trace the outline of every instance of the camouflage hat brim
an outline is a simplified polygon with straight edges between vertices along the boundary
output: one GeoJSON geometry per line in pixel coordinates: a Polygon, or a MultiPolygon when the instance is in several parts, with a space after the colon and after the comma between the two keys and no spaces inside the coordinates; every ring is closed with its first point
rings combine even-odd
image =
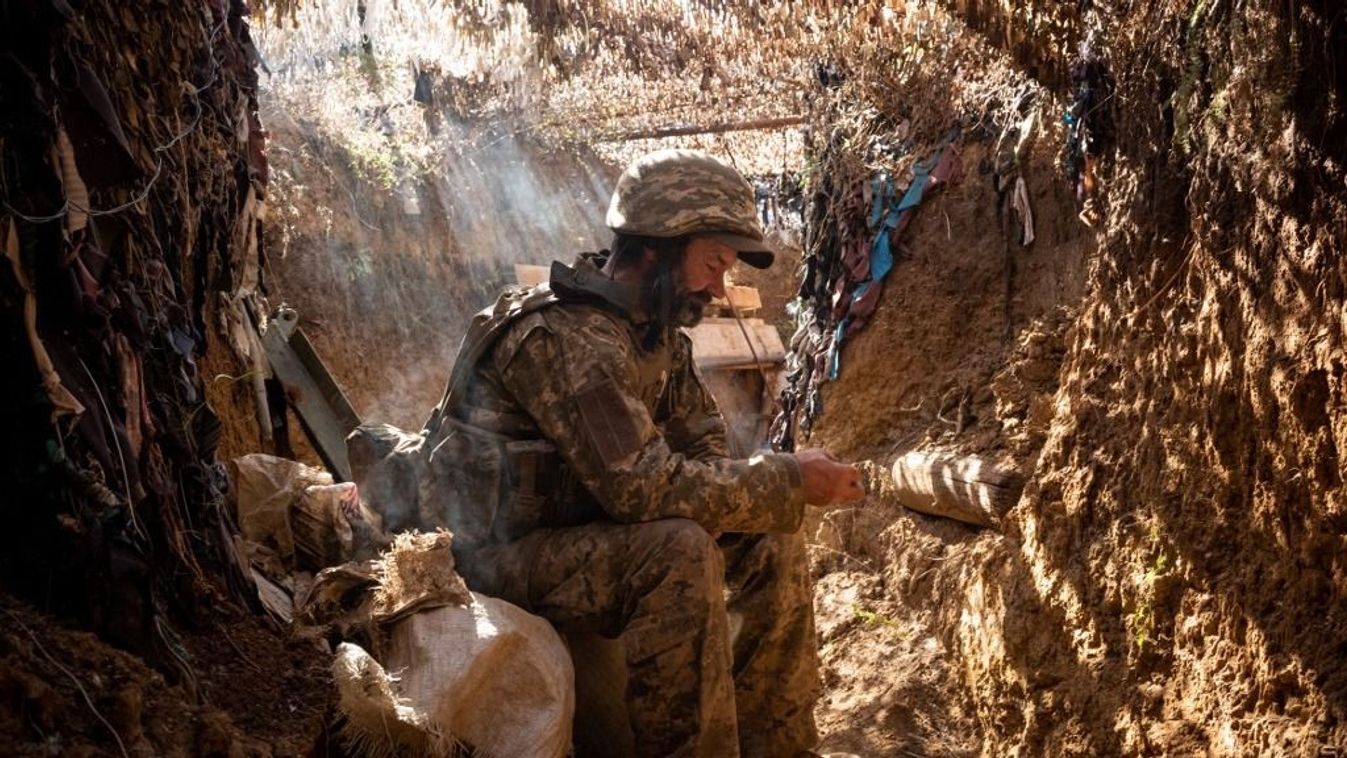
{"type": "Polygon", "coordinates": [[[712,232],[701,235],[720,242],[736,250],[740,259],[749,265],[761,269],[767,269],[773,264],[776,252],[763,241],[740,235],[727,232],[712,232]]]}

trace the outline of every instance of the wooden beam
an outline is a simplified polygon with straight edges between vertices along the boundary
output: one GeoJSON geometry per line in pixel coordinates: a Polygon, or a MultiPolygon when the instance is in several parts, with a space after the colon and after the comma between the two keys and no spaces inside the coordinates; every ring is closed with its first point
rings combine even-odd
{"type": "Polygon", "coordinates": [[[757,361],[769,367],[784,363],[786,350],[778,332],[774,326],[756,318],[744,319],[744,330],[731,318],[711,317],[703,319],[698,325],[684,330],[692,340],[693,358],[698,368],[705,370],[747,366],[753,368],[755,353],[757,361]],[[752,340],[752,348],[745,338],[744,331],[748,332],[752,340]]]}
{"type": "Polygon", "coordinates": [[[789,116],[749,120],[747,121],[657,127],[652,129],[631,131],[607,137],[599,137],[593,142],[622,142],[643,139],[652,139],[668,137],[772,129],[804,124],[806,120],[802,115],[789,116]]]}

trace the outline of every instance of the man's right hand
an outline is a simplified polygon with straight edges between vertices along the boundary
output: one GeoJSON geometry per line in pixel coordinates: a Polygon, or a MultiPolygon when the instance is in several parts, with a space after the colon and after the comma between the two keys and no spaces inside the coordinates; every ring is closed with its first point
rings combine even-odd
{"type": "Polygon", "coordinates": [[[839,462],[822,449],[809,449],[795,453],[796,460],[800,465],[807,503],[815,505],[826,506],[845,504],[861,499],[865,495],[861,472],[855,466],[839,462]]]}

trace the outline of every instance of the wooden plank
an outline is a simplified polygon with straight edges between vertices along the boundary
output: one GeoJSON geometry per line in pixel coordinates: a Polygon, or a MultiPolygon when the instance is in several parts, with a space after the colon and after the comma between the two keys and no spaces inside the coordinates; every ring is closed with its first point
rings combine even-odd
{"type": "Polygon", "coordinates": [[[777,374],[782,370],[782,366],[769,366],[763,373],[751,366],[748,370],[714,368],[701,370],[703,380],[725,420],[727,441],[731,456],[735,458],[748,458],[760,451],[767,436],[772,418],[771,402],[779,393],[775,391],[777,374]],[[764,373],[772,391],[763,392],[764,373]]]}
{"type": "Polygon", "coordinates": [[[899,502],[906,507],[930,515],[940,516],[979,526],[998,527],[1002,517],[1019,498],[1023,486],[1017,474],[1000,469],[984,459],[978,457],[911,451],[894,462],[892,473],[899,502]]]}
{"type": "Polygon", "coordinates": [[[306,431],[323,462],[339,480],[350,481],[352,476],[345,443],[346,436],[360,424],[360,419],[327,369],[300,330],[292,329],[287,340],[286,330],[274,322],[264,334],[262,339],[272,371],[283,386],[288,400],[295,408],[306,431]]]}
{"type": "Polygon", "coordinates": [[[731,305],[738,309],[741,315],[749,315],[761,309],[762,303],[760,295],[757,289],[753,287],[736,285],[730,285],[726,287],[727,298],[713,298],[712,306],[727,307],[731,305]]]}
{"type": "Polygon", "coordinates": [[[517,283],[527,287],[532,287],[549,280],[550,272],[550,266],[515,263],[514,268],[517,283]]]}
{"type": "Polygon", "coordinates": [[[301,328],[295,329],[288,339],[289,344],[318,387],[324,401],[335,415],[338,422],[347,434],[361,424],[359,416],[301,328]]]}
{"type": "Polygon", "coordinates": [[[735,318],[707,318],[696,326],[685,330],[693,342],[693,357],[699,367],[707,369],[754,365],[755,351],[757,360],[764,365],[775,365],[784,362],[786,354],[785,347],[776,328],[760,319],[743,319],[743,326],[752,341],[752,350],[735,318]]]}
{"type": "Polygon", "coordinates": [[[279,585],[272,581],[265,575],[253,567],[250,572],[257,589],[257,596],[263,607],[284,625],[288,630],[293,620],[293,601],[289,593],[279,585]]]}

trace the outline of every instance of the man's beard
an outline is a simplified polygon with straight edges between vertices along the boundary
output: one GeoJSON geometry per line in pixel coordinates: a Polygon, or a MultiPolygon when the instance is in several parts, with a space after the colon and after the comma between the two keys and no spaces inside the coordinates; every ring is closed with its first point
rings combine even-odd
{"type": "Polygon", "coordinates": [[[704,319],[706,309],[712,301],[712,296],[708,293],[700,292],[698,293],[684,293],[679,295],[675,305],[674,320],[676,326],[686,328],[694,327],[704,319]]]}
{"type": "Polygon", "coordinates": [[[648,286],[646,303],[650,317],[650,325],[642,341],[643,350],[651,350],[678,328],[689,328],[701,322],[712,297],[708,292],[687,292],[677,280],[677,262],[671,258],[660,262],[648,286]]]}

